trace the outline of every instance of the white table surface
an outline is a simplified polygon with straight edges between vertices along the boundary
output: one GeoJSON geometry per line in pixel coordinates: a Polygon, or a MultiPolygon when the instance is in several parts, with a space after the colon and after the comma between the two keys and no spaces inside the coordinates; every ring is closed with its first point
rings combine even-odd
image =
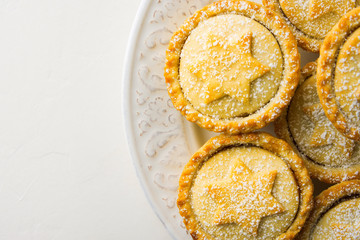
{"type": "Polygon", "coordinates": [[[56,0],[44,1],[0,0],[0,206],[0,239],[11,240],[24,239],[28,240],[57,239],[65,240],[118,239],[172,239],[150,207],[137,180],[127,147],[123,126],[122,109],[122,77],[124,57],[129,34],[140,0],[56,0]]]}

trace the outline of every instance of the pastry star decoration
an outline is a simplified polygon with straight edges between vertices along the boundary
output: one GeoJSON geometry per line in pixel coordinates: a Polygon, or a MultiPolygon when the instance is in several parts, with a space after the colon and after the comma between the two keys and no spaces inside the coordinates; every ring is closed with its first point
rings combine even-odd
{"type": "Polygon", "coordinates": [[[327,13],[333,12],[340,16],[344,15],[346,13],[355,7],[355,0],[310,0],[309,3],[309,8],[308,15],[310,20],[314,20],[326,14],[327,13]]]}
{"type": "Polygon", "coordinates": [[[276,171],[260,172],[253,173],[247,168],[243,162],[239,160],[235,160],[230,168],[228,176],[223,180],[214,183],[207,186],[207,189],[212,199],[216,202],[217,206],[214,217],[213,222],[214,225],[228,224],[233,223],[240,225],[244,232],[256,237],[258,228],[261,218],[271,215],[283,212],[284,208],[280,204],[271,194],[272,189],[277,173],[276,171]]]}
{"type": "Polygon", "coordinates": [[[358,221],[354,223],[356,224],[343,224],[337,223],[331,224],[331,227],[333,231],[335,238],[339,240],[356,240],[360,239],[360,221],[358,221]]]}
{"type": "Polygon", "coordinates": [[[324,111],[321,104],[317,103],[307,107],[303,108],[304,113],[308,116],[312,123],[315,125],[310,142],[310,146],[315,147],[319,147],[321,146],[333,144],[342,154],[348,158],[350,158],[352,154],[354,146],[354,141],[349,139],[345,137],[335,129],[325,115],[324,111]]]}
{"type": "Polygon", "coordinates": [[[250,88],[251,82],[262,76],[270,70],[270,68],[262,64],[251,55],[251,48],[252,32],[247,32],[240,37],[237,36],[225,38],[220,36],[210,35],[206,44],[207,51],[198,60],[195,64],[189,66],[190,72],[203,82],[204,90],[199,96],[203,103],[207,104],[228,95],[243,103],[249,102],[250,88]]]}

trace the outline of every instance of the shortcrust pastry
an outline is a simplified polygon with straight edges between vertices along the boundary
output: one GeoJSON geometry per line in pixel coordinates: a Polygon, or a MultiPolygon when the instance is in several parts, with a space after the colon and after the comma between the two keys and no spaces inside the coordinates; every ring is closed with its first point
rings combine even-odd
{"type": "Polygon", "coordinates": [[[291,239],[299,232],[311,209],[313,188],[309,175],[302,161],[286,142],[265,133],[251,133],[239,135],[220,135],[211,139],[201,148],[196,152],[185,167],[180,179],[179,186],[178,205],[180,213],[183,217],[185,225],[194,239],[291,239]]]}
{"type": "Polygon", "coordinates": [[[318,52],[325,37],[331,29],[339,20],[342,16],[354,8],[360,5],[360,0],[310,0],[306,1],[302,0],[263,0],[264,5],[277,12],[286,20],[298,41],[298,44],[303,48],[309,51],[318,52]]]}
{"type": "Polygon", "coordinates": [[[325,113],[330,120],[339,131],[349,138],[360,141],[360,8],[356,8],[341,18],[341,19],[327,36],[321,49],[318,63],[317,78],[317,87],[320,101],[324,109],[325,113]]]}
{"type": "Polygon", "coordinates": [[[223,0],[209,5],[198,11],[182,25],[180,29],[173,35],[166,53],[165,77],[169,94],[174,105],[188,120],[212,131],[231,133],[249,132],[260,128],[275,120],[290,101],[298,82],[299,76],[299,56],[295,39],[285,23],[273,12],[255,3],[242,0],[223,0]]]}
{"type": "Polygon", "coordinates": [[[356,240],[360,239],[360,180],[351,180],[353,181],[343,182],[333,186],[323,192],[315,198],[314,208],[308,220],[299,236],[299,239],[304,240],[351,240],[356,240]]]}
{"type": "Polygon", "coordinates": [[[302,71],[301,83],[298,88],[291,102],[289,107],[275,123],[275,131],[278,136],[288,142],[302,157],[311,175],[322,181],[330,183],[334,183],[356,178],[360,178],[360,152],[359,143],[344,136],[338,131],[327,118],[321,105],[317,94],[316,83],[316,63],[309,63],[302,71]]]}

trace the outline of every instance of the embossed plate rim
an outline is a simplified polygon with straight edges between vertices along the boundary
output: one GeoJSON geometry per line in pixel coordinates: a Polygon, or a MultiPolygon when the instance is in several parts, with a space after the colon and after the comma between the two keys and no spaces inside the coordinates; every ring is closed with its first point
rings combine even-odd
{"type": "Polygon", "coordinates": [[[176,238],[174,234],[163,220],[164,218],[156,208],[150,197],[150,188],[145,187],[146,181],[144,177],[140,172],[141,167],[139,160],[135,161],[134,159],[139,159],[138,153],[136,152],[135,147],[134,126],[130,127],[132,124],[130,112],[130,104],[131,90],[132,82],[130,81],[134,64],[135,58],[135,52],[136,46],[139,41],[140,31],[143,26],[145,13],[148,11],[152,3],[152,0],[142,0],[140,4],[134,20],[128,40],[124,61],[122,81],[123,105],[123,127],[124,127],[127,140],[127,144],[135,171],[140,183],[142,189],[146,197],[148,202],[156,215],[166,229],[175,240],[176,238]]]}

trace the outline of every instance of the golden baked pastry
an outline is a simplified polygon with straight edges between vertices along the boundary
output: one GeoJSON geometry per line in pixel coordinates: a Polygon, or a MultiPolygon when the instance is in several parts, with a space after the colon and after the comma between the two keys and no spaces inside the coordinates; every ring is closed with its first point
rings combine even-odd
{"type": "Polygon", "coordinates": [[[305,221],[311,209],[313,188],[309,175],[302,161],[286,142],[265,133],[250,133],[239,135],[221,135],[212,138],[194,154],[184,169],[179,182],[179,190],[177,203],[186,227],[194,239],[291,239],[298,233],[305,221]]]}
{"type": "Polygon", "coordinates": [[[306,1],[292,0],[263,0],[264,5],[277,12],[285,19],[292,30],[300,46],[309,51],[318,52],[325,37],[331,29],[339,20],[342,16],[360,4],[360,0],[310,0],[306,1]]]}
{"type": "Polygon", "coordinates": [[[343,182],[333,186],[324,191],[315,198],[314,208],[309,218],[300,234],[298,239],[303,240],[356,240],[360,239],[360,180],[353,180],[351,181],[343,182]]]}
{"type": "Polygon", "coordinates": [[[310,63],[302,69],[302,75],[301,82],[287,110],[275,123],[275,131],[278,136],[288,142],[302,157],[311,175],[322,181],[330,183],[335,183],[356,178],[360,178],[360,147],[359,143],[345,137],[336,129],[326,117],[318,98],[316,84],[316,63],[310,63]]]}
{"type": "Polygon", "coordinates": [[[344,15],[327,36],[321,49],[318,63],[317,78],[317,85],[320,101],[324,109],[325,113],[329,119],[339,131],[349,138],[359,141],[360,139],[360,57],[360,8],[357,8],[344,15]]]}
{"type": "Polygon", "coordinates": [[[166,53],[165,77],[169,94],[174,105],[189,121],[194,122],[204,128],[217,132],[236,133],[253,131],[262,127],[275,120],[290,101],[298,82],[299,76],[299,55],[297,49],[296,41],[284,22],[280,20],[274,21],[279,16],[258,4],[242,0],[225,0],[211,4],[196,12],[191,18],[187,20],[173,36],[166,53]]]}

